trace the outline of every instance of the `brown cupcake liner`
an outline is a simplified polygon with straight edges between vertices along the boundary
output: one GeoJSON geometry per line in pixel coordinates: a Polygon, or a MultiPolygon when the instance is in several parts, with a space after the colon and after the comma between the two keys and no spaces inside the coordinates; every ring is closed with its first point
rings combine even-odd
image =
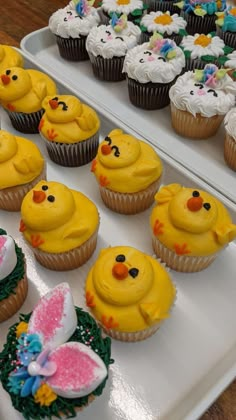
{"type": "Polygon", "coordinates": [[[216,26],[216,35],[220,37],[224,42],[226,45],[235,49],[236,49],[236,33],[228,31],[223,31],[222,28],[217,25],[216,26]]]}
{"type": "MultiPolygon", "coordinates": [[[[196,69],[204,69],[207,63],[202,60],[199,58],[193,59],[189,58],[185,58],[185,70],[188,71],[192,71],[196,69]]],[[[217,61],[218,59],[216,56],[215,60],[212,60],[211,63],[218,65],[217,61]]]]}
{"type": "Polygon", "coordinates": [[[47,139],[40,133],[42,138],[45,142],[48,154],[51,160],[57,164],[62,166],[69,167],[77,167],[82,166],[92,161],[94,158],[96,156],[99,144],[99,130],[94,135],[87,139],[73,144],[54,142],[47,139]]]}
{"type": "Polygon", "coordinates": [[[153,11],[160,11],[164,12],[169,11],[171,15],[175,13],[180,14],[180,9],[176,6],[174,6],[175,1],[171,1],[165,0],[161,1],[153,0],[145,0],[146,5],[147,3],[148,9],[148,10],[153,11]]]}
{"type": "Polygon", "coordinates": [[[152,205],[154,201],[154,197],[160,185],[161,177],[154,182],[148,187],[146,189],[136,193],[121,193],[112,191],[104,187],[100,187],[100,191],[101,197],[105,205],[110,209],[115,212],[128,215],[135,214],[139,213],[146,210],[152,205]]]}
{"type": "Polygon", "coordinates": [[[78,247],[69,251],[62,253],[53,253],[45,252],[39,249],[31,247],[27,241],[27,243],[32,250],[37,261],[43,266],[51,270],[59,271],[63,271],[72,270],[77,268],[83,265],[92,255],[95,250],[97,242],[98,228],[89,239],[84,243],[78,247]]]}
{"type": "Polygon", "coordinates": [[[86,42],[87,36],[80,35],[80,37],[78,38],[63,38],[57,35],[56,36],[56,40],[58,47],[60,55],[63,58],[70,61],[84,61],[89,59],[88,53],[86,49],[86,42]]]}
{"type": "Polygon", "coordinates": [[[5,299],[0,301],[0,322],[2,322],[8,319],[12,316],[20,309],[24,302],[26,298],[28,290],[28,283],[27,278],[25,275],[18,283],[17,287],[14,289],[14,293],[11,293],[8,298],[5,299]]]}
{"type": "MultiPolygon", "coordinates": [[[[169,35],[165,32],[160,34],[165,38],[167,38],[173,40],[178,46],[181,42],[183,37],[181,35],[173,33],[174,34],[169,35]]],[[[149,42],[149,41],[153,34],[152,32],[142,32],[141,35],[140,40],[140,44],[147,42],[149,42]]]]}
{"type": "Polygon", "coordinates": [[[125,79],[125,74],[123,73],[122,72],[124,60],[125,57],[114,57],[110,59],[107,59],[100,56],[95,56],[89,52],[89,56],[93,71],[95,77],[99,79],[99,80],[116,82],[117,81],[121,81],[125,79]]]}
{"type": "Polygon", "coordinates": [[[17,112],[9,111],[9,110],[5,108],[5,110],[7,113],[9,117],[13,127],[18,131],[27,134],[35,134],[39,132],[38,127],[44,111],[42,109],[36,112],[30,113],[17,112]]]}
{"type": "Polygon", "coordinates": [[[177,77],[169,83],[164,84],[160,83],[148,83],[142,84],[131,78],[127,77],[128,85],[128,90],[130,102],[136,107],[148,110],[154,110],[158,109],[163,108],[170,103],[169,94],[169,90],[171,86],[176,82],[177,77]]]}
{"type": "Polygon", "coordinates": [[[22,202],[26,194],[41,180],[46,180],[46,165],[45,163],[43,170],[41,171],[40,175],[30,182],[26,184],[21,185],[7,188],[0,190],[0,209],[6,210],[9,211],[20,211],[22,202]]]}
{"type": "Polygon", "coordinates": [[[232,170],[236,171],[236,142],[234,138],[227,133],[227,130],[224,142],[224,158],[226,163],[232,170]]]}
{"type": "Polygon", "coordinates": [[[211,32],[216,31],[216,26],[215,22],[216,18],[216,15],[206,15],[203,17],[181,11],[180,16],[182,16],[187,23],[187,25],[186,30],[189,35],[193,35],[197,33],[206,35],[210,33],[211,32]]]}
{"type": "Polygon", "coordinates": [[[153,249],[155,253],[162,261],[166,263],[166,265],[176,271],[183,272],[197,272],[202,270],[206,268],[211,264],[212,264],[216,257],[217,257],[218,253],[213,254],[208,256],[194,256],[178,255],[173,251],[164,246],[153,234],[152,239],[152,243],[153,249]]]}
{"type": "Polygon", "coordinates": [[[171,101],[171,112],[172,126],[177,133],[182,136],[191,138],[192,139],[199,139],[199,140],[208,138],[213,136],[218,130],[224,118],[224,115],[218,115],[208,118],[202,116],[198,113],[195,118],[190,112],[177,109],[171,101]]]}

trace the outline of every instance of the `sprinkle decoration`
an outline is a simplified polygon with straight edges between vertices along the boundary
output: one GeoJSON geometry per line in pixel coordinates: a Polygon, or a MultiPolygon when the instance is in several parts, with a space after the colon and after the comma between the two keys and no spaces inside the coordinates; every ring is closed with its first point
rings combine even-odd
{"type": "Polygon", "coordinates": [[[122,32],[123,29],[127,27],[127,15],[124,14],[119,17],[118,16],[115,12],[114,14],[113,12],[111,20],[111,25],[115,32],[119,33],[122,32]]]}
{"type": "Polygon", "coordinates": [[[89,4],[90,3],[86,0],[80,0],[75,3],[75,8],[76,12],[80,17],[84,17],[88,15],[90,11],[91,7],[89,4]]]}
{"type": "Polygon", "coordinates": [[[207,86],[214,88],[218,87],[217,86],[217,82],[221,80],[227,74],[228,70],[226,69],[221,69],[219,70],[217,66],[213,64],[207,64],[203,70],[195,70],[194,75],[194,79],[199,82],[203,83],[207,86]]]}
{"type": "Polygon", "coordinates": [[[176,46],[175,42],[171,40],[165,39],[159,34],[155,31],[153,35],[150,39],[149,48],[154,52],[160,55],[165,58],[165,59],[170,60],[176,57],[176,46]]]}

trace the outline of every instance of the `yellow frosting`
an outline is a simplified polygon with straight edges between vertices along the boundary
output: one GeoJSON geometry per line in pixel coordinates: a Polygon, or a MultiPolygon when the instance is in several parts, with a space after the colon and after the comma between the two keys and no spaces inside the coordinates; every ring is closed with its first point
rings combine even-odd
{"type": "Polygon", "coordinates": [[[2,45],[1,43],[0,48],[0,73],[1,75],[3,71],[9,67],[23,67],[24,61],[23,63],[23,58],[19,52],[13,48],[7,45],[2,45]]]}
{"type": "Polygon", "coordinates": [[[19,67],[11,67],[4,71],[0,76],[0,100],[3,106],[11,111],[29,113],[36,112],[42,108],[42,100],[48,95],[56,95],[56,85],[52,79],[44,73],[37,70],[27,69],[23,69],[19,67]]]}
{"type": "Polygon", "coordinates": [[[128,134],[119,129],[112,130],[99,146],[98,152],[96,157],[92,163],[92,170],[100,185],[105,187],[111,190],[123,193],[134,193],[145,189],[160,177],[162,173],[162,164],[160,159],[152,147],[146,143],[128,134]]]}
{"type": "Polygon", "coordinates": [[[230,216],[227,210],[220,201],[205,191],[191,188],[185,188],[178,184],[171,184],[161,188],[155,197],[157,204],[151,214],[150,222],[153,234],[158,238],[161,243],[179,255],[200,256],[205,256],[213,254],[217,252],[236,237],[236,225],[233,224],[230,216]]]}
{"type": "Polygon", "coordinates": [[[126,246],[116,246],[118,247],[108,248],[101,251],[97,260],[88,275],[86,282],[86,297],[87,305],[91,310],[97,319],[107,327],[126,332],[133,332],[143,330],[169,316],[169,311],[174,301],[176,292],[168,273],[162,265],[155,259],[134,248],[126,246]],[[119,279],[114,272],[118,256],[123,256],[123,262],[121,264],[126,274],[125,278],[119,279]],[[131,274],[135,269],[139,270],[134,277],[131,274]]]}
{"type": "Polygon", "coordinates": [[[3,130],[0,130],[0,189],[11,187],[24,184],[30,182],[40,174],[44,165],[44,160],[37,146],[31,141],[21,137],[15,136],[3,130]]]}
{"type": "Polygon", "coordinates": [[[100,129],[100,121],[95,111],[87,105],[81,103],[75,96],[67,95],[59,95],[55,96],[47,96],[43,101],[42,106],[45,110],[39,126],[40,131],[44,137],[50,141],[54,141],[62,143],[73,143],[82,141],[87,139],[94,135],[100,129]]]}
{"type": "Polygon", "coordinates": [[[94,203],[81,193],[71,189],[61,183],[55,182],[40,181],[25,197],[22,203],[21,212],[22,219],[20,228],[26,240],[34,247],[46,252],[59,253],[71,250],[81,245],[89,239],[98,228],[99,220],[99,216],[98,211],[94,203]]]}

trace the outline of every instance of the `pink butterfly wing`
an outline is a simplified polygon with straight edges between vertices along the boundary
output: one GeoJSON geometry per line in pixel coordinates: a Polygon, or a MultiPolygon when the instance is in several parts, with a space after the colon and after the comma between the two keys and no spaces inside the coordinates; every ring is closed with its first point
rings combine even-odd
{"type": "Polygon", "coordinates": [[[41,298],[33,311],[32,315],[31,315],[28,327],[28,334],[38,334],[41,338],[42,343],[44,347],[52,349],[66,342],[71,337],[77,326],[77,319],[70,287],[67,283],[61,283],[41,298]]]}
{"type": "Polygon", "coordinates": [[[96,389],[101,382],[107,377],[107,370],[105,365],[101,358],[90,348],[81,343],[74,342],[70,342],[62,345],[58,348],[52,351],[49,356],[48,361],[56,364],[57,368],[56,372],[50,377],[46,379],[47,384],[50,386],[57,395],[67,398],[72,398],[81,397],[89,394],[96,389]]]}

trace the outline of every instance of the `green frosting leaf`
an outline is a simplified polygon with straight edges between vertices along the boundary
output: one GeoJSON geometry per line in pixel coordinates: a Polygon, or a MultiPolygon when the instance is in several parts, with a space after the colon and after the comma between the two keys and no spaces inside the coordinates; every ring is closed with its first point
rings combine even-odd
{"type": "Polygon", "coordinates": [[[216,36],[216,32],[214,31],[210,32],[209,34],[212,38],[216,36]]]}
{"type": "Polygon", "coordinates": [[[202,60],[208,63],[213,63],[215,62],[217,58],[215,56],[209,55],[203,55],[205,56],[201,56],[201,60],[202,60]]]}
{"type": "Polygon", "coordinates": [[[145,26],[141,24],[140,26],[141,32],[147,32],[147,27],[145,27],[145,26]]]}
{"type": "Polygon", "coordinates": [[[178,33],[179,35],[183,37],[188,35],[188,32],[184,29],[180,29],[178,33]]]}
{"type": "Polygon", "coordinates": [[[142,16],[143,12],[144,11],[140,9],[136,9],[132,11],[131,14],[133,16],[142,16]]]}
{"type": "Polygon", "coordinates": [[[221,56],[218,58],[218,63],[219,61],[220,65],[223,65],[230,59],[226,56],[221,56]]]}
{"type": "MultiPolygon", "coordinates": [[[[77,415],[76,408],[87,406],[89,395],[85,397],[70,399],[59,397],[48,407],[44,406],[40,407],[40,405],[35,403],[33,396],[23,398],[10,392],[8,386],[8,376],[14,369],[13,362],[17,360],[16,353],[16,343],[17,345],[15,330],[18,323],[15,323],[10,329],[3,350],[0,354],[0,377],[3,387],[10,395],[14,408],[20,412],[21,412],[25,419],[30,420],[28,419],[40,420],[46,418],[52,419],[52,417],[61,418],[75,417],[77,415]]],[[[108,370],[109,365],[114,362],[111,358],[111,339],[107,337],[103,339],[101,336],[101,330],[97,325],[94,319],[86,312],[81,308],[75,307],[78,323],[78,327],[68,341],[73,341],[85,343],[93,336],[94,337],[89,346],[101,357],[108,370]]],[[[98,396],[102,394],[104,388],[107,380],[107,377],[90,395],[98,396]]],[[[20,316],[20,321],[28,322],[31,314],[29,314],[20,316]]]]}
{"type": "Polygon", "coordinates": [[[234,48],[227,46],[226,45],[223,49],[225,54],[227,55],[228,54],[232,53],[234,50],[234,48]]]}
{"type": "Polygon", "coordinates": [[[236,71],[233,71],[231,77],[232,75],[233,79],[236,79],[236,71]]]}
{"type": "Polygon", "coordinates": [[[191,58],[191,51],[185,50],[184,49],[184,54],[186,58],[191,58]]]}

